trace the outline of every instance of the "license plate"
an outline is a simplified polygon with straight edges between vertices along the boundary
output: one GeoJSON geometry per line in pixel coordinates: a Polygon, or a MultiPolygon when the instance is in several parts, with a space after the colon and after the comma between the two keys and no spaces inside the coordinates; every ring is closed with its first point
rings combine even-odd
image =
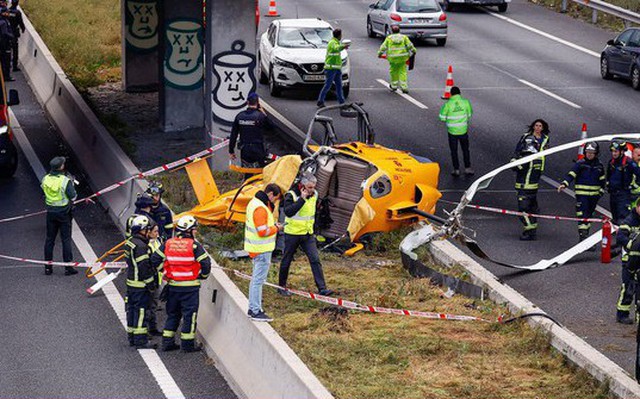
{"type": "Polygon", "coordinates": [[[303,79],[306,81],[325,81],[325,75],[323,74],[321,75],[304,75],[303,79]]]}
{"type": "Polygon", "coordinates": [[[412,22],[414,24],[423,24],[430,23],[431,21],[431,19],[413,19],[412,22]]]}

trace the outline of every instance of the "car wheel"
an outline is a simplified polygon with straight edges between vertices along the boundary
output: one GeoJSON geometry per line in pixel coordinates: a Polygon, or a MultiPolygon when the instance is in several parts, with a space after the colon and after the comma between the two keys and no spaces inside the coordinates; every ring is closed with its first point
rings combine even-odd
{"type": "Polygon", "coordinates": [[[454,10],[454,5],[451,4],[448,0],[444,0],[443,5],[442,3],[442,8],[444,11],[448,11],[450,12],[454,10]]]}
{"type": "Polygon", "coordinates": [[[344,99],[347,99],[349,97],[350,89],[350,84],[348,84],[343,87],[343,95],[344,99]]]}
{"type": "Polygon", "coordinates": [[[609,69],[609,63],[607,58],[603,56],[601,59],[600,67],[601,77],[606,80],[610,80],[613,77],[609,69]]]}
{"type": "Polygon", "coordinates": [[[436,41],[437,46],[441,46],[441,47],[446,45],[447,39],[445,38],[437,38],[436,41]]]}
{"type": "Polygon", "coordinates": [[[269,78],[269,84],[270,94],[274,97],[280,97],[281,95],[281,88],[279,87],[275,81],[274,72],[272,68],[270,69],[269,78]]]}
{"type": "Polygon", "coordinates": [[[259,53],[258,56],[258,69],[259,83],[264,84],[265,84],[269,83],[269,79],[263,69],[262,64],[261,57],[259,53]]]}
{"type": "Polygon", "coordinates": [[[507,11],[508,5],[509,4],[500,4],[502,5],[498,5],[498,11],[501,13],[505,13],[507,11]]]}
{"type": "Polygon", "coordinates": [[[367,26],[366,24],[367,30],[367,34],[369,38],[374,38],[378,35],[374,32],[373,27],[370,18],[367,18],[367,26]]]}
{"type": "Polygon", "coordinates": [[[631,80],[632,88],[635,90],[640,90],[640,68],[637,67],[639,66],[634,66],[631,75],[631,80]]]}

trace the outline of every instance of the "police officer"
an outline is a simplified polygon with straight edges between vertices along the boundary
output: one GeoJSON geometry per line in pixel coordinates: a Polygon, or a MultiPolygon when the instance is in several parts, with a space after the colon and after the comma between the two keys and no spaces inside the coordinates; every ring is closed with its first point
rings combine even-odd
{"type": "Polygon", "coordinates": [[[379,49],[377,57],[382,58],[384,54],[389,62],[390,72],[390,80],[389,89],[393,91],[397,90],[399,85],[403,93],[408,93],[407,70],[407,62],[411,56],[416,55],[416,48],[407,36],[400,33],[400,27],[397,25],[392,25],[392,34],[386,37],[379,49]]]}
{"type": "MultiPolygon", "coordinates": [[[[518,201],[518,211],[528,213],[538,213],[537,193],[539,186],[539,180],[544,170],[545,162],[545,157],[540,157],[529,162],[529,163],[515,167],[516,175],[516,181],[515,185],[518,201]]],[[[512,161],[547,149],[549,144],[549,128],[547,122],[541,119],[536,119],[529,127],[528,132],[523,135],[516,146],[515,153],[512,161]]],[[[519,240],[527,241],[536,240],[537,236],[537,218],[529,216],[522,216],[520,219],[523,225],[523,231],[519,240]]]]}
{"type": "Polygon", "coordinates": [[[12,67],[13,72],[21,71],[18,65],[18,55],[19,37],[22,35],[20,34],[25,32],[26,28],[24,24],[22,14],[20,10],[18,10],[19,0],[12,0],[9,10],[9,21],[12,31],[14,35],[14,39],[12,43],[12,67]]]}
{"type": "Polygon", "coordinates": [[[199,305],[199,293],[200,281],[207,278],[211,269],[211,260],[201,244],[194,239],[198,221],[192,216],[186,215],[177,220],[176,227],[176,237],[171,238],[161,245],[159,249],[152,254],[152,265],[159,265],[164,262],[164,273],[167,280],[167,301],[166,306],[167,318],[164,326],[162,351],[171,351],[180,348],[175,341],[175,335],[182,317],[181,347],[184,352],[194,352],[199,351],[203,348],[195,343],[195,337],[197,325],[197,316],[199,305]]]}
{"type": "MultiPolygon", "coordinates": [[[[71,238],[72,218],[72,203],[77,197],[74,185],[74,180],[65,173],[65,163],[66,161],[64,157],[55,157],[50,162],[50,172],[44,176],[41,183],[41,187],[44,193],[47,212],[46,225],[46,239],[44,249],[44,259],[48,261],[53,260],[53,252],[56,238],[59,231],[61,236],[63,251],[63,262],[71,262],[73,258],[71,238]]],[[[65,269],[65,275],[73,275],[79,273],[75,268],[67,266],[65,269]]],[[[51,265],[45,265],[45,275],[51,275],[53,271],[51,265]]]]}
{"type": "MultiPolygon", "coordinates": [[[[587,142],[584,148],[585,158],[577,161],[567,175],[564,180],[558,188],[558,192],[560,192],[569,186],[571,182],[575,180],[576,214],[578,218],[591,218],[595,210],[600,198],[604,193],[604,188],[606,184],[606,179],[604,167],[598,158],[599,150],[599,146],[597,142],[587,142]]],[[[589,235],[590,222],[578,222],[579,241],[586,239],[589,235]]]]}
{"type": "Polygon", "coordinates": [[[636,173],[637,168],[633,163],[631,159],[624,154],[627,148],[625,141],[615,140],[610,143],[610,149],[612,158],[607,165],[607,188],[610,195],[610,204],[612,216],[612,222],[617,225],[621,223],[625,218],[628,215],[631,201],[631,185],[634,173],[636,173]]]}
{"type": "MultiPolygon", "coordinates": [[[[290,265],[296,250],[300,247],[306,255],[310,263],[315,283],[318,289],[319,294],[327,296],[334,294],[332,290],[327,289],[318,253],[314,231],[315,216],[318,202],[318,194],[315,188],[317,181],[315,175],[310,174],[302,176],[298,184],[285,194],[284,198],[283,209],[285,216],[284,230],[285,246],[279,272],[279,283],[280,287],[286,287],[290,265]]],[[[279,294],[287,296],[292,294],[288,291],[278,289],[279,294]]]]}
{"type": "Polygon", "coordinates": [[[469,147],[468,125],[473,112],[471,104],[467,99],[462,97],[459,88],[455,86],[451,88],[451,97],[442,107],[439,114],[439,118],[442,122],[446,122],[449,146],[454,170],[451,172],[454,177],[460,176],[460,168],[458,154],[458,142],[460,142],[462,150],[466,175],[473,175],[474,171],[471,167],[469,147]]]}
{"type": "Polygon", "coordinates": [[[343,93],[342,80],[342,61],[341,52],[349,47],[349,45],[341,43],[342,31],[339,27],[333,30],[333,38],[328,42],[327,47],[324,67],[325,81],[323,87],[320,92],[317,102],[318,107],[325,107],[325,98],[332,85],[335,84],[337,97],[339,104],[343,104],[345,100],[343,93]]]}
{"type": "Polygon", "coordinates": [[[616,237],[616,246],[623,248],[621,259],[622,261],[622,283],[617,308],[616,318],[617,322],[624,324],[632,324],[633,322],[629,317],[629,311],[634,295],[636,282],[634,273],[629,268],[628,262],[629,258],[627,247],[633,235],[640,233],[640,201],[637,201],[632,204],[632,210],[622,222],[619,227],[616,237]]]}
{"type": "MultiPolygon", "coordinates": [[[[273,126],[259,103],[259,95],[253,92],[248,95],[247,101],[248,105],[246,110],[239,113],[236,117],[232,126],[231,134],[229,144],[229,155],[232,160],[236,159],[235,151],[236,143],[238,140],[241,153],[242,167],[263,167],[265,163],[266,153],[264,143],[264,132],[273,130],[273,126]]],[[[251,176],[250,174],[244,176],[247,178],[251,176]]]]}
{"type": "Polygon", "coordinates": [[[155,182],[151,182],[146,192],[152,197],[153,201],[150,212],[154,220],[159,226],[161,238],[165,240],[172,237],[173,233],[173,217],[169,208],[161,202],[162,195],[165,191],[161,182],[153,181],[155,182]]]}
{"type": "Polygon", "coordinates": [[[126,282],[127,288],[126,306],[127,314],[127,328],[130,347],[134,345],[137,349],[146,348],[156,349],[157,345],[149,343],[147,321],[145,314],[149,305],[151,292],[155,287],[155,271],[150,261],[149,246],[149,232],[152,227],[152,220],[146,216],[137,216],[131,223],[131,236],[125,241],[125,258],[127,265],[127,278],[126,282]]]}

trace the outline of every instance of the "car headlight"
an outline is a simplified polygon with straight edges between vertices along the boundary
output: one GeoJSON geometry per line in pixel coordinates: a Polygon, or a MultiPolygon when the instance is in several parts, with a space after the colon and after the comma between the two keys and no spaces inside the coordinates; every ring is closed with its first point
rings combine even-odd
{"type": "Polygon", "coordinates": [[[369,188],[370,195],[374,199],[380,198],[390,193],[391,189],[391,182],[388,176],[382,175],[371,184],[369,188]]]}
{"type": "Polygon", "coordinates": [[[296,68],[296,65],[290,62],[283,60],[279,58],[275,57],[274,59],[274,63],[279,66],[294,69],[296,68]]]}

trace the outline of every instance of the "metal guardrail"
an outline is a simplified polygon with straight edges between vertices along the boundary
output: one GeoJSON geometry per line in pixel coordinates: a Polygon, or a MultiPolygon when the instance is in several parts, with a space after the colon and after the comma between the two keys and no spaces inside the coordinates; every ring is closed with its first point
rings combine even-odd
{"type": "MultiPolygon", "coordinates": [[[[581,5],[589,7],[592,9],[592,23],[597,23],[598,13],[600,11],[613,16],[620,18],[624,21],[625,27],[628,27],[630,23],[640,24],[640,14],[606,2],[601,0],[570,0],[581,5]]],[[[566,13],[569,0],[562,0],[562,6],[561,11],[566,13]]]]}

